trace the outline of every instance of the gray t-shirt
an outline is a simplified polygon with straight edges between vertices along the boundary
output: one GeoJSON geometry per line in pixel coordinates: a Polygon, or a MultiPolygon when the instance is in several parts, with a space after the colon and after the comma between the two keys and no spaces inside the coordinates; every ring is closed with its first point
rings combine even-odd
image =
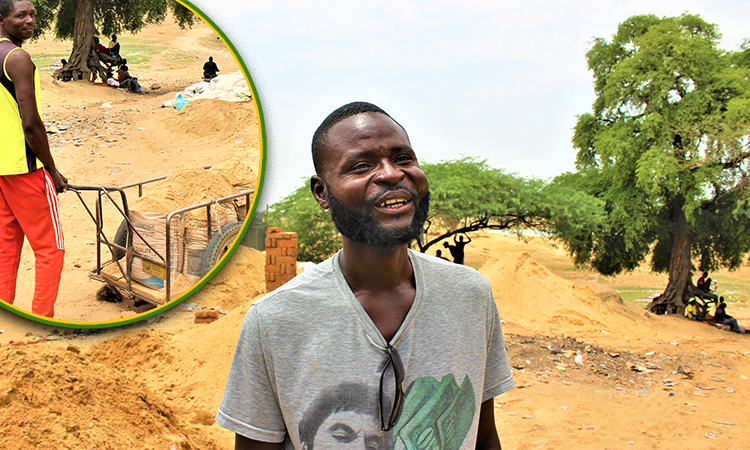
{"type": "MultiPolygon", "coordinates": [[[[397,350],[404,367],[403,389],[406,394],[400,419],[389,432],[381,432],[378,395],[388,344],[349,288],[340,269],[339,254],[308,270],[253,304],[247,314],[239,338],[222,402],[215,420],[222,426],[251,439],[269,442],[285,442],[284,449],[332,450],[357,447],[371,449],[474,449],[481,403],[511,389],[514,385],[504,346],[500,321],[489,283],[486,278],[473,269],[409,250],[416,283],[416,294],[412,307],[390,343],[397,350]]],[[[384,371],[384,415],[390,415],[390,401],[395,395],[393,368],[384,371]]]]}

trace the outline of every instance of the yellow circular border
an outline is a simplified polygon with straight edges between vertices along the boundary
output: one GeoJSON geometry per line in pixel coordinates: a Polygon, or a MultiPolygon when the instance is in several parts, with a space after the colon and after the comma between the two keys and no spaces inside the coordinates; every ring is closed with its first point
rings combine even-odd
{"type": "Polygon", "coordinates": [[[227,262],[240,244],[249,227],[257,208],[262,188],[265,173],[266,153],[266,135],[265,124],[261,105],[255,85],[244,62],[236,49],[226,36],[213,21],[191,3],[185,0],[176,0],[202,19],[221,39],[230,51],[243,73],[253,96],[253,102],[258,120],[260,132],[260,172],[257,177],[253,201],[239,234],[231,246],[214,268],[189,289],[176,298],[149,311],[125,318],[110,321],[96,322],[88,322],[66,321],[42,316],[25,311],[4,301],[0,300],[0,307],[10,311],[18,315],[40,323],[67,328],[86,329],[96,329],[120,326],[138,322],[160,314],[177,305],[195,293],[213,277],[227,262]]]}

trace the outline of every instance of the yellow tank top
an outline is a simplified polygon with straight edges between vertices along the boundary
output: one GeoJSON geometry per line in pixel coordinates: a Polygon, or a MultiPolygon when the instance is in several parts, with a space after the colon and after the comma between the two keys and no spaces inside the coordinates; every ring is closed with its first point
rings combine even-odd
{"type": "MultiPolygon", "coordinates": [[[[7,74],[6,66],[9,55],[21,47],[10,48],[7,52],[3,49],[10,46],[4,45],[0,46],[0,60],[2,64],[2,72],[0,72],[0,137],[0,175],[16,175],[31,172],[43,166],[26,141],[22,126],[22,122],[13,82],[7,74]]],[[[40,92],[40,82],[38,72],[34,66],[34,85],[37,108],[39,112],[40,92]]],[[[0,43],[11,40],[5,38],[0,38],[0,43]]]]}

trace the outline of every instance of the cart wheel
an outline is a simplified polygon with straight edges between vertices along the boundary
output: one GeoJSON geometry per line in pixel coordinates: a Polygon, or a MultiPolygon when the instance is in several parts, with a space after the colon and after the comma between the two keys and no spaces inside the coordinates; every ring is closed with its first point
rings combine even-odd
{"type": "Polygon", "coordinates": [[[123,298],[120,292],[116,289],[107,284],[106,284],[97,291],[96,296],[97,300],[109,302],[113,303],[117,303],[122,302],[123,298]]]}
{"type": "MultiPolygon", "coordinates": [[[[113,243],[124,247],[126,246],[127,240],[128,231],[127,224],[125,220],[123,220],[120,225],[115,235],[113,243]]],[[[125,256],[125,252],[117,248],[112,248],[113,261],[117,261],[121,259],[125,256]]]]}
{"type": "Polygon", "coordinates": [[[221,258],[229,249],[242,228],[243,222],[234,222],[222,226],[220,230],[212,236],[205,250],[201,266],[201,276],[205,275],[218,263],[221,258]]]}

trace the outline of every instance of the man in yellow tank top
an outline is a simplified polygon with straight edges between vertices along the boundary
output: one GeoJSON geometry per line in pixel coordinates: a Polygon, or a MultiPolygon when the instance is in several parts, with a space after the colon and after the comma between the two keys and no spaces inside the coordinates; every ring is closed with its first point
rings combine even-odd
{"type": "Polygon", "coordinates": [[[0,121],[0,231],[0,299],[12,304],[15,298],[16,280],[24,237],[28,238],[35,255],[35,288],[31,313],[52,318],[63,264],[64,246],[57,205],[57,193],[64,192],[67,180],[57,169],[50,151],[45,128],[39,113],[39,76],[29,54],[20,48],[22,43],[33,35],[36,20],[34,6],[27,0],[0,0],[0,121]]]}

